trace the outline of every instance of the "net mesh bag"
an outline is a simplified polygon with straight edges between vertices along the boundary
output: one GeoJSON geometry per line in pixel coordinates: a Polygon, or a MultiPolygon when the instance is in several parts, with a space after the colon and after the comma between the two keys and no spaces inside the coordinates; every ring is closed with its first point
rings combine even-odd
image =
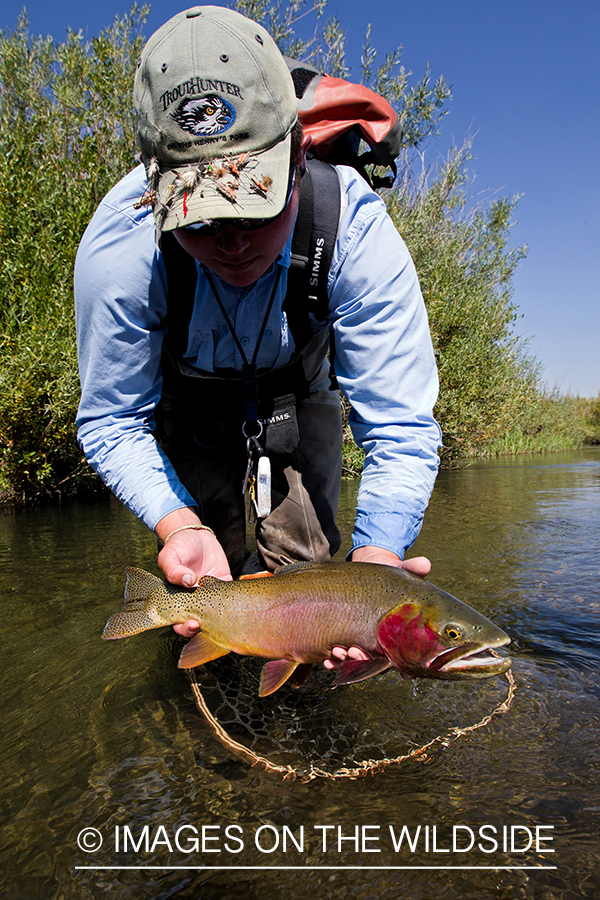
{"type": "Polygon", "coordinates": [[[356,778],[372,775],[409,760],[428,762],[434,750],[444,748],[468,733],[481,728],[510,709],[515,695],[515,682],[510,670],[503,677],[466,683],[434,680],[406,681],[394,670],[358,684],[331,689],[332,673],[315,665],[308,680],[299,690],[286,684],[271,696],[258,698],[259,679],[264,660],[230,654],[205,666],[186,670],[197,707],[214,735],[232,754],[250,764],[288,779],[302,780],[356,778]]]}

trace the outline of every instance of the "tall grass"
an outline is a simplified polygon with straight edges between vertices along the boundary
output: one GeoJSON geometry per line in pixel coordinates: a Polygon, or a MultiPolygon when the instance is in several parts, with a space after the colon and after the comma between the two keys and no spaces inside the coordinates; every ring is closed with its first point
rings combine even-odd
{"type": "Polygon", "coordinates": [[[522,413],[519,421],[484,447],[479,454],[485,456],[509,454],[562,451],[600,443],[600,395],[595,399],[581,398],[556,393],[539,392],[532,402],[522,413]]]}

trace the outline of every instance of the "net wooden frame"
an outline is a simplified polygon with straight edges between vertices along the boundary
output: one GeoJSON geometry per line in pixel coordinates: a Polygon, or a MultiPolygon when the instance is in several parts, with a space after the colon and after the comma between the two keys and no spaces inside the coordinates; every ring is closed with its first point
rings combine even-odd
{"type": "Polygon", "coordinates": [[[393,758],[371,759],[360,761],[355,767],[342,767],[331,773],[313,765],[304,768],[278,765],[266,758],[255,753],[244,745],[233,739],[211,713],[204,697],[194,669],[186,669],[186,673],[189,680],[197,708],[206,721],[214,737],[234,755],[251,766],[260,768],[271,774],[280,776],[284,781],[298,780],[307,783],[318,778],[328,780],[357,779],[382,773],[391,767],[412,760],[425,764],[433,760],[430,751],[436,748],[445,749],[460,738],[485,726],[498,716],[507,713],[511,707],[516,693],[516,685],[511,669],[503,675],[508,683],[507,697],[494,710],[480,721],[470,726],[453,728],[445,734],[437,736],[427,743],[403,755],[393,758]]]}

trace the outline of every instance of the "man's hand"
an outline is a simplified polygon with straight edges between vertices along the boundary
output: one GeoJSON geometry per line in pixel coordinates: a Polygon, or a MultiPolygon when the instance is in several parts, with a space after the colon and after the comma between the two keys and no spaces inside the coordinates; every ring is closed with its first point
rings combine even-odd
{"type": "Polygon", "coordinates": [[[372,546],[364,546],[353,551],[352,558],[352,562],[366,562],[390,565],[402,568],[422,577],[426,577],[429,573],[431,569],[431,562],[425,557],[417,557],[406,560],[402,560],[394,553],[388,550],[372,546]]]}
{"type": "MultiPolygon", "coordinates": [[[[351,558],[353,562],[366,562],[390,565],[405,569],[419,576],[424,577],[428,575],[431,569],[431,562],[425,557],[417,557],[404,561],[391,551],[372,546],[357,548],[353,553],[351,558]]],[[[334,669],[347,659],[358,660],[366,660],[370,658],[361,648],[355,647],[345,648],[337,646],[332,649],[332,655],[323,662],[324,667],[328,669],[334,669]]]]}
{"type": "Polygon", "coordinates": [[[233,580],[231,574],[225,553],[214,535],[210,531],[186,529],[173,535],[159,553],[158,564],[169,582],[187,587],[194,587],[202,576],[209,575],[227,581],[233,580]]]}
{"type": "MultiPolygon", "coordinates": [[[[232,577],[224,551],[216,538],[211,531],[184,527],[191,525],[201,525],[200,521],[192,509],[180,509],[166,516],[157,525],[155,531],[158,537],[163,541],[168,538],[158,556],[158,563],[168,582],[193,588],[204,575],[210,575],[225,581],[231,581],[232,577]],[[186,530],[177,531],[180,527],[186,530]]],[[[196,620],[190,619],[184,623],[173,626],[176,633],[185,638],[191,638],[198,632],[200,625],[196,620]]]]}
{"type": "Polygon", "coordinates": [[[324,660],[323,664],[326,669],[336,669],[343,661],[350,660],[362,661],[370,659],[369,655],[360,648],[356,647],[351,647],[347,649],[337,646],[332,649],[332,656],[324,660]]]}

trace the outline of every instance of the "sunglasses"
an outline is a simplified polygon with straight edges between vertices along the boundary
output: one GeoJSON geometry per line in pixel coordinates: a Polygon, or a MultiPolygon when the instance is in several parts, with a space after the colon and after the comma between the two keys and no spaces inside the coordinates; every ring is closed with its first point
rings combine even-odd
{"type": "Polygon", "coordinates": [[[290,203],[292,196],[295,183],[295,166],[291,172],[290,183],[286,200],[282,210],[276,215],[269,218],[251,219],[233,218],[214,220],[207,220],[180,227],[177,231],[200,237],[217,235],[222,225],[226,225],[230,224],[235,228],[243,232],[249,232],[261,229],[274,222],[283,215],[290,203]]]}

